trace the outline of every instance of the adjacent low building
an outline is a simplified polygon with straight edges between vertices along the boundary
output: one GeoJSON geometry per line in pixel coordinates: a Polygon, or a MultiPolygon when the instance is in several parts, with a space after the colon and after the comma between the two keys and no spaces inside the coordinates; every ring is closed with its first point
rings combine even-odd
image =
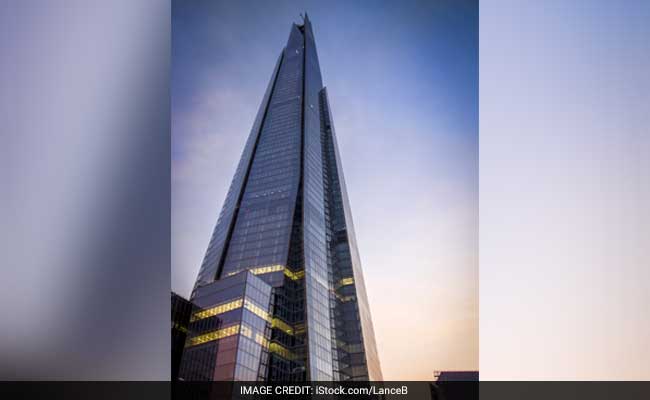
{"type": "Polygon", "coordinates": [[[457,371],[435,371],[434,376],[437,382],[458,381],[479,381],[479,371],[473,371],[467,370],[461,371],[455,370],[457,371]]]}
{"type": "Polygon", "coordinates": [[[171,296],[171,370],[171,380],[174,381],[178,379],[178,374],[187,335],[189,322],[192,309],[192,304],[186,299],[172,291],[171,296]]]}

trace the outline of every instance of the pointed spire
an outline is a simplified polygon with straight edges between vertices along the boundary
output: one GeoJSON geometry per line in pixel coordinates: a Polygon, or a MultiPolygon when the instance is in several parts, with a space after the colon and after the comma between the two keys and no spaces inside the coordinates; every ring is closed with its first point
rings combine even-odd
{"type": "Polygon", "coordinates": [[[305,14],[301,13],[301,17],[303,18],[303,25],[302,25],[304,33],[309,32],[310,32],[313,37],[311,22],[306,11],[303,13],[305,14]]]}

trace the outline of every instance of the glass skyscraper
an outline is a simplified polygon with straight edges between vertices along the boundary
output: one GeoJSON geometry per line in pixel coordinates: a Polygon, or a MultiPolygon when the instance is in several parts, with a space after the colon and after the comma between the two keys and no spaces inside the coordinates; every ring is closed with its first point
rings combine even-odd
{"type": "Polygon", "coordinates": [[[183,380],[305,381],[382,380],[372,323],[327,93],[323,86],[311,23],[306,15],[302,25],[292,24],[288,41],[277,62],[217,222],[190,299],[193,305],[179,376],[183,380]]]}

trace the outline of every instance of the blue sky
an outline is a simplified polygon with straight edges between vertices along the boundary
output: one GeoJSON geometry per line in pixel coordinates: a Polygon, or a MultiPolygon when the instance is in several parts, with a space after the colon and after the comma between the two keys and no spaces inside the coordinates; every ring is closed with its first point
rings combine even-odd
{"type": "Polygon", "coordinates": [[[173,2],[172,19],[172,289],[186,296],[190,291],[247,136],[277,58],[287,39],[291,23],[300,21],[300,13],[307,11],[313,24],[324,83],[328,88],[352,210],[385,379],[431,379],[434,370],[478,368],[478,2],[449,1],[403,2],[249,2],[173,2]]]}

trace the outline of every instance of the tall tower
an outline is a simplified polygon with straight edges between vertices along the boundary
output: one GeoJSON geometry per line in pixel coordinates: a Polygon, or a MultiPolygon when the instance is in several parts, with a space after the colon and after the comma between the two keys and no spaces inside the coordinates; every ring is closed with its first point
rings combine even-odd
{"type": "Polygon", "coordinates": [[[230,380],[295,381],[382,380],[372,324],[327,93],[323,86],[311,23],[306,15],[302,25],[292,25],[288,41],[277,62],[233,179],[198,275],[191,299],[194,305],[179,375],[184,380],[230,380]]]}

